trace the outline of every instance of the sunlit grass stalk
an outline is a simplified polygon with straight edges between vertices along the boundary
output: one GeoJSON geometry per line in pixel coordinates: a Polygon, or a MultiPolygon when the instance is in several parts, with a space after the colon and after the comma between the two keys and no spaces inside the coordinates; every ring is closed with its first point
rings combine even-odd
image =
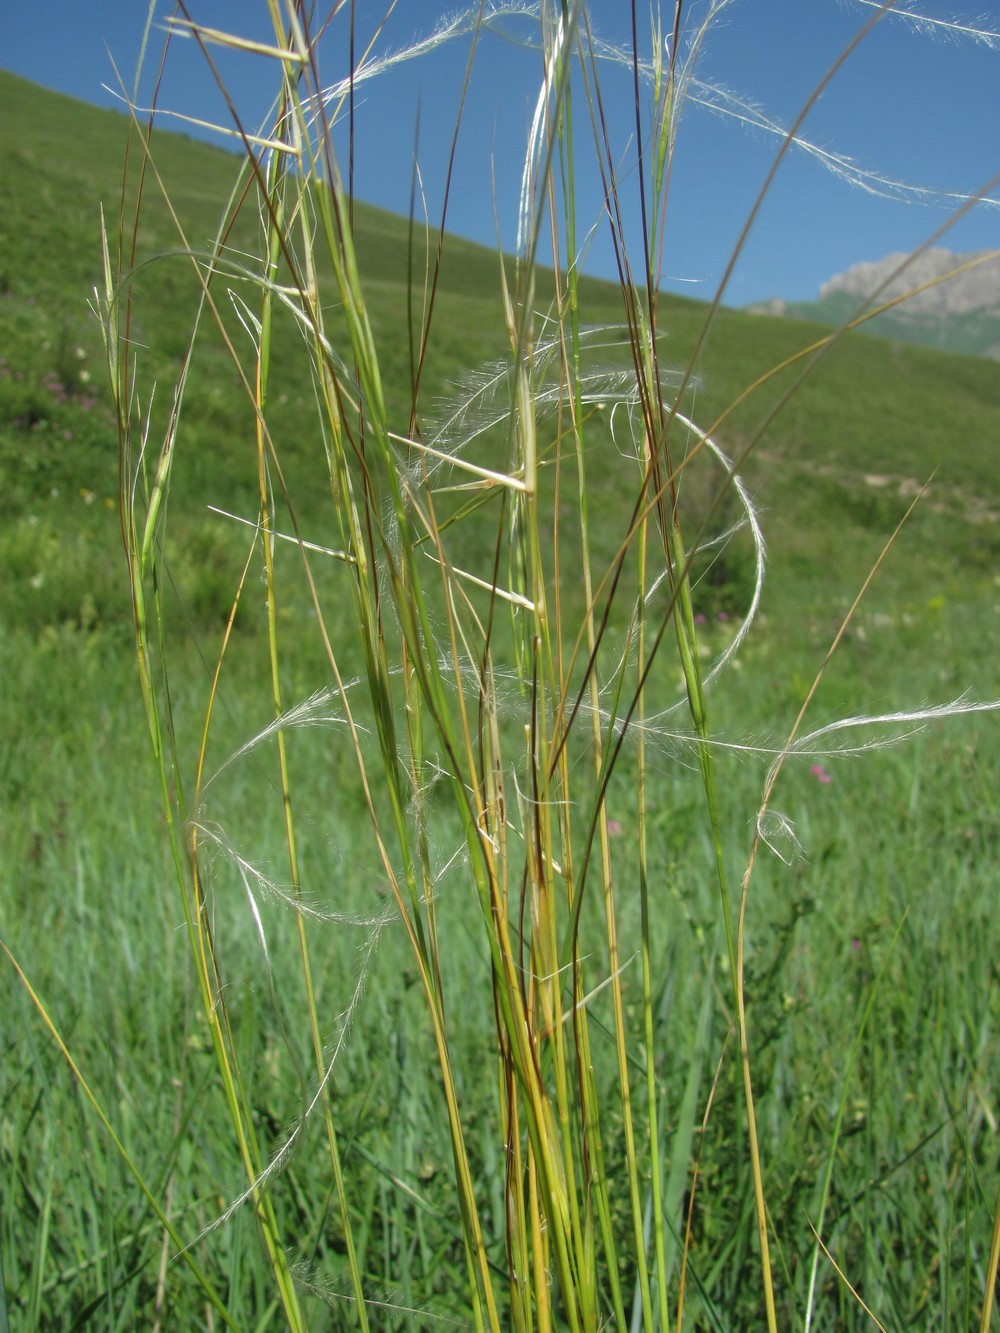
{"type": "MultiPolygon", "coordinates": [[[[641,914],[641,962],[650,1172],[650,1196],[657,1291],[657,1316],[660,1327],[666,1327],[669,1319],[660,1129],[658,1115],[659,1098],[653,1005],[651,920],[649,897],[645,729],[646,693],[640,678],[636,694],[638,736],[636,746],[637,806],[639,818],[638,870],[641,914]]],[[[647,288],[650,295],[650,346],[655,349],[655,303],[652,276],[659,272],[660,249],[666,219],[670,161],[675,124],[676,90],[675,76],[681,7],[677,4],[666,70],[663,63],[664,41],[658,12],[651,12],[652,44],[654,72],[652,94],[654,113],[652,141],[651,205],[648,221],[643,207],[647,288]]],[[[646,662],[646,601],[648,578],[648,516],[644,511],[638,535],[637,608],[637,663],[646,662]]],[[[636,7],[632,4],[633,68],[641,183],[645,181],[646,167],[640,155],[642,146],[638,73],[638,45],[636,7]]]]}
{"type": "MultiPolygon", "coordinates": [[[[567,367],[571,428],[577,472],[580,536],[585,596],[585,641],[591,665],[587,683],[589,693],[594,774],[599,786],[605,751],[600,719],[601,679],[596,657],[598,635],[594,617],[594,597],[587,509],[585,457],[585,417],[581,392],[580,343],[572,91],[568,83],[556,119],[560,135],[567,262],[566,299],[558,313],[560,327],[569,329],[570,354],[567,367]]],[[[642,1170],[635,1136],[629,1069],[630,1054],[625,1030],[615,894],[611,863],[607,809],[602,798],[597,809],[596,835],[598,839],[618,1075],[633,1228],[632,1262],[637,1270],[642,1309],[648,1319],[652,1312],[639,1185],[642,1170]]],[[[590,1170],[589,1185],[599,1221],[612,1304],[618,1324],[624,1324],[625,1318],[619,1271],[621,1260],[611,1226],[601,1129],[601,1109],[591,1077],[585,1071],[581,1089],[590,1170]]],[[[575,927],[572,938],[575,1002],[580,1016],[577,1024],[578,1060],[584,1071],[591,1069],[590,1043],[575,927]]],[[[569,774],[564,736],[560,738],[558,761],[569,792],[569,774]]],[[[561,693],[565,688],[565,673],[561,672],[557,685],[561,693]]],[[[576,898],[584,892],[584,880],[577,882],[576,898]]],[[[557,239],[552,246],[557,254],[560,247],[557,239]]]]}
{"type": "Polygon", "coordinates": [[[987,1333],[991,1325],[995,1296],[998,1268],[1000,1268],[1000,1199],[998,1199],[994,1214],[994,1219],[989,1256],[985,1276],[983,1301],[980,1324],[980,1333],[987,1333]]]}
{"type": "MultiPolygon", "coordinates": [[[[648,864],[647,781],[647,761],[644,723],[646,719],[645,691],[640,684],[637,705],[638,738],[636,742],[636,760],[638,832],[637,862],[641,917],[641,961],[644,1050],[646,1085],[646,1111],[649,1130],[650,1179],[649,1184],[656,1283],[657,1317],[662,1327],[666,1327],[668,1320],[666,1254],[664,1236],[664,1206],[662,1190],[663,1165],[660,1152],[659,1105],[661,1091],[658,1085],[654,1002],[652,921],[650,909],[650,885],[648,864]]],[[[644,662],[646,653],[646,627],[645,598],[647,562],[648,520],[643,519],[638,541],[638,621],[636,629],[637,662],[644,662]]]]}
{"type": "MultiPolygon", "coordinates": [[[[173,445],[172,432],[159,459],[152,492],[147,496],[145,528],[140,538],[134,511],[134,494],[130,488],[123,497],[128,537],[140,680],[166,818],[169,840],[202,1001],[242,1162],[254,1197],[254,1205],[280,1297],[291,1329],[304,1328],[286,1253],[269,1196],[255,1185],[265,1166],[249,1114],[249,1105],[231,1032],[196,862],[189,863],[175,805],[182,800],[181,772],[170,717],[170,695],[165,689],[163,706],[155,685],[146,588],[153,584],[153,617],[162,650],[163,616],[157,558],[154,547],[156,521],[169,480],[173,445]]],[[[127,403],[122,428],[126,440],[131,426],[127,403]]]]}
{"type": "MultiPolygon", "coordinates": [[[[594,617],[594,601],[587,513],[583,403],[581,393],[578,276],[572,97],[568,83],[559,118],[567,256],[567,301],[559,313],[560,327],[569,326],[571,353],[570,388],[573,437],[577,470],[582,560],[584,575],[586,648],[593,666],[588,678],[594,770],[599,786],[604,760],[604,744],[600,721],[601,682],[595,658],[598,641],[594,617]]],[[[615,1021],[615,1039],[633,1222],[634,1256],[644,1317],[653,1317],[639,1184],[642,1172],[635,1139],[629,1076],[629,1053],[623,1013],[614,890],[611,865],[607,811],[602,798],[598,813],[598,833],[604,894],[608,957],[615,1021]]],[[[619,1258],[612,1233],[600,1135],[600,1112],[596,1096],[584,1097],[584,1107],[589,1133],[589,1145],[596,1167],[592,1179],[617,1323],[623,1324],[625,1318],[619,1276],[619,1258]]],[[[589,1069],[589,1037],[586,1031],[576,941],[574,933],[574,975],[578,1007],[581,1012],[579,1057],[589,1069]]],[[[656,1178],[659,1168],[654,1146],[650,1159],[650,1170],[656,1178]]],[[[644,821],[641,794],[637,817],[642,838],[644,821]]],[[[644,952],[648,943],[648,922],[644,917],[642,934],[644,952]]],[[[567,760],[565,745],[560,747],[559,762],[565,767],[567,760]]],[[[654,1222],[657,1235],[662,1235],[659,1211],[654,1222]]],[[[651,1066],[654,1057],[651,1043],[646,1058],[651,1066]]],[[[585,1081],[584,1088],[593,1095],[593,1084],[585,1081]]],[[[665,1284],[660,1286],[665,1310],[665,1284]]],[[[655,1112],[651,1122],[655,1138],[655,1112]]]]}
{"type": "MultiPolygon", "coordinates": [[[[267,604],[267,627],[274,719],[281,719],[283,708],[279,666],[278,618],[278,591],[275,579],[271,495],[267,443],[262,429],[268,406],[273,307],[272,286],[277,279],[288,220],[284,201],[290,185],[285,154],[273,154],[267,184],[267,268],[263,291],[255,384],[260,518],[267,604]]],[[[326,1065],[304,916],[297,912],[296,919],[308,1017],[328,1150],[342,1226],[359,1327],[367,1331],[368,1319],[362,1275],[359,1268],[335,1122],[328,1090],[326,1065]]],[[[279,727],[276,733],[280,786],[284,813],[290,881],[295,901],[301,900],[301,883],[284,730],[279,727]]],[[[295,125],[287,93],[288,70],[276,120],[274,139],[288,135],[294,152],[295,125]]],[[[292,188],[292,215],[301,217],[303,228],[308,224],[308,211],[295,207],[301,202],[292,188]]]]}
{"type": "MultiPolygon", "coordinates": [[[[557,433],[557,470],[562,475],[562,439],[571,440],[576,484],[575,511],[579,533],[579,554],[583,588],[583,630],[588,658],[594,658],[597,642],[585,448],[586,417],[583,390],[576,199],[576,182],[572,85],[567,79],[563,98],[554,115],[559,153],[566,260],[564,276],[557,264],[557,316],[566,386],[568,424],[557,433]]],[[[592,1075],[592,1056],[578,940],[574,927],[570,942],[574,1029],[583,1125],[583,1149],[590,1162],[587,1187],[604,1251],[612,1306],[617,1324],[624,1326],[625,1316],[617,1249],[614,1237],[600,1129],[600,1110],[592,1075]]],[[[557,525],[554,540],[557,695],[560,701],[558,720],[560,738],[573,723],[565,710],[565,685],[569,668],[564,649],[564,622],[559,591],[559,530],[557,525]]],[[[577,878],[571,822],[571,801],[564,802],[562,837],[566,883],[573,888],[567,903],[571,919],[577,918],[583,885],[577,878]]],[[[601,768],[600,680],[595,666],[588,683],[591,706],[591,733],[596,768],[601,768]]],[[[571,792],[571,778],[567,747],[560,742],[556,764],[562,791],[571,792]]],[[[552,224],[554,256],[560,252],[553,184],[552,224]]],[[[558,525],[559,489],[557,485],[553,505],[554,522],[558,525]]],[[[570,58],[564,51],[560,63],[568,64],[570,58]]],[[[564,22],[568,11],[563,5],[564,22]]]]}
{"type": "MultiPolygon", "coordinates": [[[[164,663],[162,592],[156,545],[162,507],[169,485],[181,406],[194,343],[193,334],[175,393],[164,444],[158,458],[152,488],[146,490],[141,536],[136,516],[138,478],[133,478],[130,462],[136,425],[132,396],[130,363],[119,356],[118,345],[128,348],[128,301],[125,297],[126,320],[121,319],[122,297],[112,275],[105,241],[105,296],[103,304],[109,362],[118,375],[114,382],[125,465],[121,468],[123,528],[131,577],[140,681],[163,797],[169,835],[199,987],[227,1103],[269,1260],[273,1269],[280,1300],[291,1328],[304,1327],[297,1296],[270,1196],[257,1184],[265,1168],[250,1115],[250,1104],[232,1035],[199,876],[196,838],[192,841],[189,886],[187,860],[174,806],[183,807],[183,784],[170,712],[170,694],[164,677],[165,727],[154,676],[146,596],[147,583],[153,588],[153,621],[159,641],[159,658],[164,663]]],[[[214,261],[204,275],[197,259],[191,251],[201,292],[198,315],[207,306],[222,328],[209,286],[216,271],[214,261]]],[[[138,454],[141,476],[145,476],[146,437],[138,454]]],[[[149,163],[163,189],[145,141],[143,167],[149,163]]],[[[224,231],[216,244],[216,258],[222,251],[224,231]]],[[[206,735],[214,692],[213,686],[206,723],[206,735]]],[[[263,422],[259,410],[256,416],[259,430],[263,422]]],[[[183,241],[183,231],[173,215],[183,241]]]]}
{"type": "MultiPolygon", "coordinates": [[[[636,744],[637,805],[639,816],[638,872],[641,913],[641,962],[650,1161],[650,1188],[659,1320],[665,1325],[668,1317],[667,1282],[662,1185],[663,1162],[660,1154],[659,1099],[654,1010],[652,918],[650,911],[650,884],[648,866],[648,831],[647,758],[645,732],[646,709],[644,689],[639,685],[637,708],[638,737],[636,744]]],[[[648,534],[648,519],[643,517],[639,540],[637,659],[641,664],[646,655],[646,625],[645,600],[648,534]]]]}

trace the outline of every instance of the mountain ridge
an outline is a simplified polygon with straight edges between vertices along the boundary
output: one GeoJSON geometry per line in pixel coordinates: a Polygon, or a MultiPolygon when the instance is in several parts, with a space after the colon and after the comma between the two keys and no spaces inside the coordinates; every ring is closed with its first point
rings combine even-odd
{"type": "Polygon", "coordinates": [[[910,257],[906,252],[895,252],[878,261],[861,261],[821,285],[819,295],[820,301],[840,291],[864,299],[881,287],[880,299],[892,299],[906,294],[916,288],[923,288],[907,299],[902,311],[906,316],[921,315],[948,317],[985,309],[1000,308],[1000,251],[988,250],[959,254],[943,247],[934,247],[910,257]]]}
{"type": "Polygon", "coordinates": [[[869,301],[877,304],[906,296],[899,306],[875,316],[863,326],[865,331],[879,336],[1000,360],[1000,249],[961,253],[940,246],[911,254],[896,251],[879,260],[859,262],[822,283],[816,301],[790,302],[775,298],[747,307],[753,313],[812,319],[837,325],[855,317],[869,301]]]}

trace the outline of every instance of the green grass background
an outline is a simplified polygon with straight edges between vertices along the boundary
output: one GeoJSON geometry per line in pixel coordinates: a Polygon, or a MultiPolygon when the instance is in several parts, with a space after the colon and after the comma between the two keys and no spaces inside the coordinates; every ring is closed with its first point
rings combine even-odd
{"type": "MultiPolygon", "coordinates": [[[[117,439],[89,291],[100,280],[99,207],[118,216],[125,122],[0,74],[0,840],[0,933],[41,995],[128,1148],[193,1241],[242,1188],[190,971],[136,682],[127,578],[118,527],[117,439]]],[[[790,765],[775,802],[794,822],[805,855],[759,868],[750,909],[747,987],[777,1280],[787,1327],[801,1322],[818,1196],[841,1095],[847,1101],[824,1237],[885,1328],[967,1328],[977,1315],[998,1184],[998,729],[985,717],[930,724],[900,748],[823,761],[832,781],[820,784],[803,758],[790,765]],[[845,1090],[847,1059],[874,996],[845,1090]]],[[[1000,693],[1000,489],[997,484],[1000,365],[872,339],[844,337],[771,424],[743,471],[761,509],[771,559],[762,617],[734,669],[713,691],[713,733],[727,742],[780,745],[849,603],[919,484],[931,487],[891,552],[819,691],[810,722],[1000,693]]],[[[329,1042],[345,1037],[335,1084],[366,1279],[384,1328],[465,1327],[463,1263],[434,1055],[402,932],[370,925],[387,907],[378,867],[356,835],[364,813],[336,725],[292,737],[292,776],[303,805],[305,890],[320,917],[309,928],[329,1042]],[[368,977],[347,1025],[344,1015],[362,969],[368,977]]],[[[0,1008],[0,1252],[11,1328],[209,1328],[202,1296],[175,1259],[10,967],[0,1008]]],[[[182,744],[193,754],[210,670],[249,538],[206,506],[256,514],[253,426],[224,352],[206,335],[187,397],[185,450],[171,486],[169,629],[182,648],[172,707],[182,744]]],[[[712,986],[722,952],[693,756],[665,735],[652,756],[656,811],[653,828],[664,1119],[669,1129],[705,1099],[727,1031],[712,986]]],[[[311,1056],[296,979],[294,924],[278,902],[261,908],[278,994],[269,993],[257,930],[237,876],[220,874],[213,906],[264,1141],[276,1149],[301,1114],[311,1056]]],[[[738,1072],[729,1062],[703,1136],[688,1304],[692,1329],[760,1327],[749,1171],[740,1148],[738,1072]]],[[[308,1127],[274,1191],[316,1329],[352,1327],[343,1247],[326,1174],[310,1171],[321,1136],[308,1127]]],[[[446,396],[464,374],[503,350],[496,255],[449,239],[424,403],[446,396]]],[[[393,414],[406,429],[406,221],[357,205],[358,251],[393,414]]],[[[750,382],[827,330],[724,309],[711,330],[692,403],[708,423],[750,382]]],[[[162,257],[140,275],[144,376],[169,386],[185,346],[196,294],[167,217],[147,212],[139,258],[162,257]]],[[[269,754],[259,750],[220,774],[202,810],[259,866],[281,866],[281,832],[269,754]]],[[[266,1267],[245,1209],[195,1243],[241,1328],[277,1327],[266,1267]]],[[[240,650],[223,679],[215,763],[270,721],[257,711],[268,660],[255,568],[237,627],[240,650]]],[[[324,528],[309,384],[293,360],[276,366],[284,457],[307,539],[334,542],[324,528]]],[[[232,159],[181,136],[159,135],[156,156],[194,247],[209,243],[232,159]]],[[[720,759],[728,851],[735,874],[745,861],[767,758],[737,753],[720,759]]],[[[750,584],[749,552],[736,545],[695,591],[709,648],[724,647],[750,584]]],[[[459,1031],[459,1084],[471,1117],[491,1121],[493,1013],[468,1008],[459,1031]]],[[[329,685],[307,604],[293,595],[282,606],[287,701],[329,685]]],[[[445,880],[448,985],[483,995],[484,956],[469,929],[461,862],[445,880]]],[[[615,450],[596,466],[595,546],[614,554],[616,501],[631,494],[615,450]]],[[[778,377],[725,422],[718,437],[732,455],[752,440],[791,379],[778,377]]],[[[667,362],[684,365],[705,314],[696,302],[662,299],[667,362]]],[[[866,1329],[866,1318],[824,1263],[815,1329],[866,1329]]],[[[475,1148],[483,1212],[501,1236],[503,1162],[487,1134],[475,1148]]],[[[622,883],[628,883],[635,797],[623,777],[608,796],[622,883]]],[[[583,293],[588,323],[621,323],[617,289],[589,281],[583,293]]],[[[443,865],[458,837],[444,810],[434,833],[443,865]]],[[[662,701],[676,698],[678,680],[662,680],[662,701]]]]}

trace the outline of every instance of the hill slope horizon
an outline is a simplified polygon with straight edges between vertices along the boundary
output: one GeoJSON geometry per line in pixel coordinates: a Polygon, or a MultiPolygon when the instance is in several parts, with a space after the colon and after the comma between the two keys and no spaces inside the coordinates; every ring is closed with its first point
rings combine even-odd
{"type": "MultiPolygon", "coordinates": [[[[936,473],[925,516],[912,524],[917,554],[907,572],[915,583],[938,561],[992,571],[1000,546],[987,519],[998,508],[995,439],[1000,370],[994,363],[855,335],[843,336],[780,408],[796,366],[747,395],[748,388],[830,331],[823,324],[719,310],[696,368],[698,385],[687,408],[704,429],[721,418],[716,439],[732,457],[748,451],[742,474],[766,509],[771,551],[791,555],[790,576],[804,572],[820,586],[834,571],[856,577],[901,516],[914,489],[936,473]],[[935,539],[920,542],[922,523],[935,539]]],[[[62,525],[95,524],[98,505],[83,512],[72,496],[98,496],[110,521],[119,485],[116,434],[109,404],[99,328],[87,303],[101,278],[100,217],[103,206],[114,242],[121,199],[126,122],[119,113],[95,108],[0,72],[0,327],[5,359],[0,378],[0,505],[8,518],[22,523],[50,513],[55,543],[62,525]]],[[[433,331],[420,400],[421,414],[430,419],[468,375],[504,356],[507,346],[498,256],[485,247],[447,235],[433,331]]],[[[223,349],[207,343],[185,399],[189,465],[174,477],[178,495],[253,513],[254,478],[245,476],[246,407],[223,349]]],[[[407,326],[411,238],[421,289],[425,237],[406,220],[358,202],[355,215],[357,249],[393,420],[405,432],[411,408],[407,326]]],[[[140,238],[136,337],[141,369],[159,388],[161,404],[185,351],[197,293],[191,266],[166,211],[150,197],[140,238]]],[[[219,148],[167,131],[156,131],[154,157],[193,250],[210,244],[239,161],[219,148]]],[[[283,423],[291,440],[287,466],[307,497],[322,492],[315,486],[309,370],[289,342],[275,365],[283,380],[283,423]]],[[[614,284],[588,278],[580,287],[584,323],[601,330],[599,352],[612,371],[628,363],[621,345],[622,293],[614,284]]],[[[708,307],[694,300],[664,294],[658,306],[665,366],[685,367],[701,333],[708,307]]],[[[608,504],[627,503],[619,451],[599,463],[608,504]]],[[[8,596],[8,613],[30,620],[38,598],[22,589],[8,596]]],[[[118,574],[89,577],[104,605],[122,595],[118,574]]],[[[37,578],[30,529],[22,533],[25,583],[37,578]]],[[[537,305],[544,313],[552,275],[538,274],[537,305]]],[[[86,563],[63,601],[75,606],[86,563]]],[[[238,242],[252,252],[257,240],[250,232],[238,242]]],[[[114,548],[115,534],[109,527],[100,538],[114,548]]]]}

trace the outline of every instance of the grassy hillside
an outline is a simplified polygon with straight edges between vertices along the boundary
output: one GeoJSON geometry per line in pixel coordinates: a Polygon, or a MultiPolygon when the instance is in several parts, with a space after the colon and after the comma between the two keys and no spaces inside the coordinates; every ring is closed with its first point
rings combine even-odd
{"type": "MultiPolygon", "coordinates": [[[[72,102],[6,74],[0,77],[0,147],[2,175],[0,336],[6,357],[0,387],[0,494],[18,575],[0,593],[0,614],[13,623],[32,625],[72,618],[88,591],[101,620],[119,619],[124,606],[113,565],[112,515],[100,513],[117,490],[117,455],[109,418],[97,327],[87,305],[100,276],[99,208],[118,226],[125,118],[72,102]],[[56,528],[81,548],[71,569],[32,568],[24,547],[45,551],[56,528]],[[48,590],[30,588],[41,574],[48,590]],[[61,132],[71,115],[73,138],[61,132]],[[42,534],[23,531],[29,520],[42,534]]],[[[861,579],[878,539],[893,529],[914,486],[934,477],[931,496],[905,536],[898,575],[918,596],[925,583],[962,571],[989,574],[1000,551],[991,498],[996,495],[995,406],[1000,388],[1000,366],[854,336],[844,339],[784,408],[746,464],[745,475],[766,506],[777,596],[789,551],[792,577],[861,579]],[[803,525],[810,529],[810,552],[801,551],[803,525]]],[[[421,400],[431,408],[467,372],[503,351],[497,256],[469,242],[448,239],[440,284],[436,327],[421,400]]],[[[253,474],[241,481],[238,438],[246,429],[245,407],[220,348],[207,347],[188,393],[187,424],[195,466],[174,478],[175,494],[188,488],[223,508],[252,506],[253,474]]],[[[758,377],[829,331],[820,325],[722,311],[699,366],[698,420],[707,425],[758,377]]],[[[407,222],[357,204],[358,251],[394,414],[405,430],[408,372],[406,329],[407,222]]],[[[149,289],[138,332],[146,375],[165,385],[183,353],[197,293],[165,210],[146,216],[138,262],[174,254],[142,273],[138,290],[149,289]]],[[[235,160],[219,150],[174,134],[157,135],[155,161],[195,250],[206,245],[221,214],[220,183],[235,176],[235,160]]],[[[282,364],[290,465],[309,469],[310,389],[301,367],[282,364]]],[[[798,368],[754,393],[721,427],[718,436],[731,455],[746,447],[798,368]]],[[[703,306],[670,297],[663,302],[666,364],[683,366],[701,327],[703,306]]],[[[622,328],[622,300],[613,285],[588,282],[583,293],[588,323],[622,328]]],[[[206,516],[200,548],[217,540],[220,524],[206,516]]],[[[625,352],[601,354],[622,365],[625,352]]],[[[613,467],[602,484],[615,490],[613,467]]]]}
{"type": "MultiPolygon", "coordinates": [[[[0,931],[79,1063],[71,1072],[26,989],[5,962],[0,1023],[0,1259],[12,1328],[219,1327],[215,1292],[234,1328],[279,1328],[281,1318],[257,1223],[246,1206],[215,1226],[245,1185],[187,942],[163,811],[219,837],[209,915],[223,961],[232,1044],[246,1062],[248,1118],[268,1155],[283,1143],[314,1092],[299,919],[287,912],[285,804],[268,737],[240,751],[273,717],[264,570],[256,553],[217,701],[205,801],[185,808],[216,656],[250,544],[246,530],[208,506],[255,521],[259,508],[253,416],[218,333],[200,334],[169,497],[162,579],[168,729],[178,748],[159,792],[137,673],[119,513],[118,433],[89,294],[101,282],[100,209],[119,228],[125,121],[0,74],[0,732],[0,931]],[[83,1078],[189,1251],[187,1268],[87,1101],[83,1078]],[[274,893],[258,893],[249,864],[272,876],[274,893]]],[[[755,881],[747,957],[757,1096],[784,1321],[800,1327],[821,1200],[825,1240],[887,1329],[975,1326],[1000,1180],[995,1149],[1000,1041],[1000,918],[995,909],[998,741],[993,720],[927,718],[909,745],[854,756],[822,748],[791,766],[770,828],[776,848],[755,881]]],[[[771,560],[762,616],[726,683],[711,691],[711,740],[719,744],[721,859],[740,875],[765,775],[861,582],[920,485],[931,482],[839,648],[808,725],[1000,692],[998,418],[1000,365],[856,336],[838,341],[775,414],[803,363],[777,374],[730,413],[737,396],[828,331],[818,325],[720,311],[684,406],[735,457],[760,510],[771,560]]],[[[278,547],[284,700],[307,705],[288,749],[323,1047],[340,1051],[331,1082],[358,1261],[376,1329],[472,1326],[442,1085],[412,948],[389,906],[386,867],[366,836],[369,809],[329,695],[331,670],[292,552],[278,547]]],[[[619,890],[624,1018],[601,985],[586,1000],[594,1025],[592,1076],[601,1093],[616,1086],[615,1024],[655,1014],[659,1111],[675,1156],[666,1175],[674,1283],[687,1201],[694,1197],[688,1289],[690,1328],[763,1328],[726,953],[695,749],[685,728],[656,707],[685,698],[677,663],[651,681],[644,793],[627,765],[607,785],[607,867],[619,890]],[[643,1000],[638,958],[653,933],[653,999],[643,1000]],[[639,882],[652,885],[652,925],[641,920],[639,882]]],[[[406,820],[426,834],[441,908],[440,969],[489,1265],[502,1272],[508,1165],[497,1126],[496,998],[440,754],[429,749],[406,820]]],[[[317,1116],[269,1189],[311,1329],[354,1328],[347,1240],[317,1116]]],[[[419,414],[429,429],[465,377],[505,351],[498,256],[448,237],[419,414]]],[[[189,256],[162,206],[149,204],[139,228],[134,339],[151,402],[151,440],[163,429],[198,298],[189,256]]],[[[305,345],[277,321],[270,421],[303,538],[338,545],[305,345]]],[[[412,393],[408,334],[408,222],[357,204],[354,235],[393,430],[407,432],[412,393]]],[[[153,154],[193,252],[210,245],[238,163],[223,152],[179,136],[157,134],[153,154]]],[[[594,566],[612,564],[635,488],[621,431],[596,405],[587,459],[594,566]]],[[[692,608],[706,662],[732,642],[753,581],[745,533],[717,559],[702,557],[692,608]]],[[[596,367],[627,367],[620,290],[586,280],[581,320],[607,330],[590,356],[596,367]]],[[[321,597],[344,676],[364,670],[340,571],[316,564],[321,597]]],[[[706,316],[699,303],[663,298],[663,364],[685,366],[706,316]]],[[[831,1268],[819,1261],[816,1333],[870,1326],[831,1268]]],[[[488,563],[498,527],[492,508],[457,527],[454,550],[474,569],[488,563]]],[[[580,914],[586,958],[612,971],[600,899],[580,914]]],[[[692,526],[707,513],[719,476],[691,468],[682,499],[692,526]]],[[[628,1175],[619,1104],[613,1095],[603,1171],[615,1184],[628,1175]]],[[[547,498],[564,482],[557,426],[546,420],[540,444],[547,498]]],[[[525,697],[500,674],[501,730],[524,734],[525,697]]],[[[578,566],[567,560],[559,583],[568,622],[583,604],[578,566]]],[[[261,243],[252,224],[232,235],[232,291],[242,291],[238,254],[261,243]]],[[[512,807],[542,806],[519,772],[508,775],[512,807]]],[[[376,748],[377,707],[360,703],[361,744],[376,748]]],[[[499,467],[502,433],[485,435],[477,461],[499,467]]],[[[608,1229],[629,1232],[627,1204],[616,1194],[608,1229]]],[[[593,756],[584,746],[572,762],[583,794],[593,756]]],[[[249,346],[232,304],[222,313],[228,336],[249,346]]],[[[546,310],[553,278],[539,274],[535,304],[546,310]]],[[[442,494],[442,523],[465,502],[442,494]]],[[[646,1029],[629,1052],[641,1071],[646,1029]]]]}

